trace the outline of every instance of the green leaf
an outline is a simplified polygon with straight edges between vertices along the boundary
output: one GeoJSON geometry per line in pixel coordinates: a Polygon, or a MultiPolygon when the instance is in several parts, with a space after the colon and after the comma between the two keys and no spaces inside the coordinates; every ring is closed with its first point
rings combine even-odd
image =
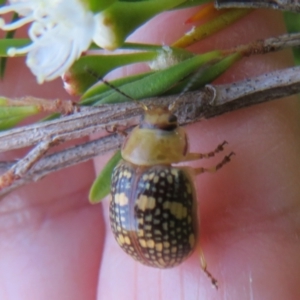
{"type": "MultiPolygon", "coordinates": [[[[300,21],[299,14],[289,12],[285,12],[284,15],[284,19],[286,24],[287,30],[290,33],[296,33],[300,32],[300,21]]],[[[293,53],[296,65],[300,65],[300,48],[298,47],[293,47],[293,53]]]]}
{"type": "Polygon", "coordinates": [[[104,48],[109,50],[113,50],[121,46],[129,35],[139,27],[157,14],[164,11],[172,8],[186,1],[187,0],[148,0],[150,1],[132,2],[117,2],[110,6],[105,10],[101,12],[101,17],[103,20],[103,24],[107,31],[105,43],[104,48]]]}
{"type": "Polygon", "coordinates": [[[60,117],[62,115],[59,113],[53,113],[45,117],[38,121],[40,122],[44,122],[54,120],[60,117]]]}
{"type": "Polygon", "coordinates": [[[153,45],[149,44],[131,43],[124,43],[122,47],[119,49],[134,50],[155,51],[159,51],[157,52],[161,54],[159,55],[163,55],[167,56],[170,53],[174,59],[175,61],[175,58],[178,62],[193,57],[194,55],[193,53],[185,49],[167,46],[153,45]]]}
{"type": "Polygon", "coordinates": [[[70,69],[66,74],[68,84],[71,85],[71,89],[73,94],[82,94],[90,87],[94,84],[99,81],[99,78],[102,78],[108,73],[114,69],[122,66],[144,61],[152,61],[157,55],[157,51],[147,52],[129,54],[111,55],[103,55],[85,56],[76,61],[70,69]],[[97,73],[97,77],[93,75],[97,73]]]}
{"type": "Polygon", "coordinates": [[[171,45],[174,47],[182,48],[187,47],[223,29],[233,23],[247,14],[252,10],[249,9],[231,9],[224,11],[224,13],[217,17],[199,26],[195,27],[171,45]]]}
{"type": "Polygon", "coordinates": [[[3,57],[7,57],[7,50],[12,47],[14,48],[18,48],[26,46],[30,44],[30,40],[28,39],[0,39],[0,56],[3,57]]]}
{"type": "MultiPolygon", "coordinates": [[[[141,79],[128,84],[123,85],[119,89],[124,93],[132,98],[137,100],[146,98],[156,96],[161,94],[170,88],[175,84],[197,70],[200,66],[213,60],[218,59],[222,57],[220,51],[213,51],[208,53],[195,56],[195,57],[188,59],[175,65],[163,70],[152,74],[141,79]]],[[[115,103],[124,102],[128,101],[128,98],[122,95],[118,91],[114,91],[108,96],[98,102],[97,101],[97,105],[108,103],[115,103]]]]}
{"type": "Polygon", "coordinates": [[[2,5],[6,3],[6,0],[0,0],[0,5],[2,5]]]}
{"type": "Polygon", "coordinates": [[[89,197],[90,203],[94,204],[98,203],[106,196],[110,193],[111,181],[111,177],[113,170],[122,158],[121,153],[119,149],[108,162],[102,170],[94,182],[90,190],[89,197]]]}
{"type": "MultiPolygon", "coordinates": [[[[4,76],[5,69],[6,65],[7,59],[6,57],[0,57],[0,78],[3,78],[4,76]]],[[[14,35],[16,31],[14,30],[12,31],[7,32],[5,38],[8,39],[13,39],[14,35]]],[[[15,13],[14,12],[11,22],[17,21],[16,20],[19,18],[17,14],[15,13]]]]}
{"type": "MultiPolygon", "coordinates": [[[[176,9],[179,8],[181,9],[182,8],[196,6],[209,2],[212,2],[212,0],[186,0],[184,3],[179,5],[175,7],[176,9]]],[[[150,0],[118,0],[121,2],[139,2],[148,1],[150,0]]]]}
{"type": "Polygon", "coordinates": [[[88,2],[89,8],[92,12],[96,13],[105,9],[111,5],[118,0],[86,0],[84,0],[88,2]]]}
{"type": "Polygon", "coordinates": [[[208,2],[214,2],[211,0],[188,0],[183,3],[175,7],[175,9],[180,9],[189,7],[196,6],[204,4],[208,2]]]}
{"type": "Polygon", "coordinates": [[[202,87],[206,84],[210,83],[217,78],[229,68],[237,61],[243,57],[240,53],[235,53],[210,66],[209,65],[204,69],[197,71],[187,78],[179,83],[175,86],[169,90],[163,95],[168,95],[179,94],[183,91],[188,87],[188,90],[191,91],[196,90],[202,87]]]}
{"type": "MultiPolygon", "coordinates": [[[[105,97],[112,93],[115,90],[113,90],[107,85],[103,83],[104,84],[92,86],[91,88],[87,90],[81,98],[80,105],[93,105],[100,100],[105,97]]],[[[128,83],[133,82],[140,79],[145,77],[148,76],[154,72],[146,72],[148,73],[143,73],[135,75],[120,78],[109,82],[111,84],[116,87],[118,87],[128,83]]]]}
{"type": "MultiPolygon", "coordinates": [[[[15,126],[20,122],[26,118],[35,114],[39,113],[37,106],[31,106],[11,107],[0,106],[0,130],[6,130],[15,126]]],[[[0,98],[1,101],[4,98],[0,98]]],[[[1,106],[1,102],[0,100],[0,104],[1,106]]]]}

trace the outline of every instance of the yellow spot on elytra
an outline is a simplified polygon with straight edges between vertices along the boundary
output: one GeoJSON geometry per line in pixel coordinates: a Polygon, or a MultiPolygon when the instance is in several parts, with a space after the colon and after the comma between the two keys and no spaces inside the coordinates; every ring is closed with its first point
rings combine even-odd
{"type": "Polygon", "coordinates": [[[163,209],[170,209],[171,205],[171,202],[167,201],[163,203],[163,209]]]}
{"type": "Polygon", "coordinates": [[[147,209],[154,209],[156,205],[156,201],[155,198],[146,196],[147,195],[141,195],[137,200],[137,205],[140,210],[145,211],[147,209]]]}
{"type": "Polygon", "coordinates": [[[155,245],[155,249],[158,251],[162,251],[163,247],[162,243],[158,243],[155,245]]]}
{"type": "Polygon", "coordinates": [[[122,246],[124,243],[124,237],[121,233],[119,236],[118,234],[117,240],[118,244],[122,246]]]}
{"type": "Polygon", "coordinates": [[[168,229],[168,223],[166,222],[165,221],[162,225],[164,230],[167,231],[168,229]]]}
{"type": "Polygon", "coordinates": [[[186,190],[188,194],[191,194],[192,193],[192,189],[190,184],[188,183],[186,183],[186,190]]]}
{"type": "Polygon", "coordinates": [[[119,206],[124,206],[128,204],[129,200],[125,193],[119,193],[115,195],[115,203],[121,205],[119,206]]]}
{"type": "Polygon", "coordinates": [[[124,236],[126,237],[124,239],[126,244],[130,245],[131,243],[131,242],[128,236],[124,236]]]}
{"type": "Polygon", "coordinates": [[[159,265],[163,267],[166,265],[166,264],[164,260],[160,258],[158,261],[159,265]]]}
{"type": "Polygon", "coordinates": [[[142,178],[144,180],[142,181],[147,181],[148,179],[148,175],[146,174],[144,174],[142,178]]]}
{"type": "Polygon", "coordinates": [[[130,177],[131,179],[132,173],[126,170],[125,170],[123,174],[123,176],[129,179],[130,177]]]}
{"type": "Polygon", "coordinates": [[[156,183],[159,181],[159,176],[155,175],[157,176],[154,176],[153,182],[156,183]]]}
{"type": "Polygon", "coordinates": [[[144,236],[144,230],[138,230],[138,236],[140,237],[144,236]]]}
{"type": "Polygon", "coordinates": [[[190,234],[189,239],[189,243],[191,247],[192,249],[195,244],[195,235],[194,234],[190,234]]]}
{"type": "Polygon", "coordinates": [[[168,183],[172,184],[173,180],[172,176],[170,175],[168,175],[167,178],[168,183]]]}
{"type": "Polygon", "coordinates": [[[151,172],[148,176],[150,181],[151,180],[154,178],[155,174],[153,171],[152,174],[151,172]]]}
{"type": "Polygon", "coordinates": [[[178,171],[177,169],[173,168],[171,170],[171,174],[175,176],[176,177],[177,177],[179,172],[178,171]]]}
{"type": "Polygon", "coordinates": [[[177,247],[172,247],[171,250],[172,253],[176,253],[177,251],[177,247]]]}
{"type": "Polygon", "coordinates": [[[187,208],[180,203],[176,202],[171,202],[167,201],[163,204],[163,208],[165,209],[169,209],[172,215],[173,215],[178,219],[180,220],[187,217],[187,208]]]}
{"type": "Polygon", "coordinates": [[[154,248],[155,244],[154,240],[150,239],[152,240],[147,240],[147,247],[152,248],[154,248]]]}
{"type": "Polygon", "coordinates": [[[152,215],[148,214],[150,215],[146,215],[145,220],[147,222],[151,222],[152,220],[152,215]]]}
{"type": "Polygon", "coordinates": [[[141,246],[145,248],[146,246],[146,241],[143,239],[139,239],[139,242],[141,246]]]}
{"type": "Polygon", "coordinates": [[[170,247],[170,243],[168,242],[163,242],[163,247],[165,248],[169,248],[170,247]]]}
{"type": "Polygon", "coordinates": [[[176,202],[170,202],[168,201],[164,203],[163,208],[165,209],[169,209],[172,215],[173,215],[178,219],[180,220],[187,217],[187,208],[180,203],[176,202]]]}

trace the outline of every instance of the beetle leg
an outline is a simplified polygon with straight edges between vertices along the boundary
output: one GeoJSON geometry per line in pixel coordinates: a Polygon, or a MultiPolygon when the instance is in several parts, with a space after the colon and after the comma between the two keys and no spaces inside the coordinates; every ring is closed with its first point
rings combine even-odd
{"type": "Polygon", "coordinates": [[[116,133],[125,137],[129,134],[124,130],[121,130],[115,123],[113,126],[112,125],[110,129],[108,126],[105,127],[106,131],[110,134],[116,133]]]}
{"type": "Polygon", "coordinates": [[[224,146],[229,143],[226,142],[228,141],[224,141],[224,142],[218,145],[213,151],[206,153],[188,153],[185,158],[185,161],[198,160],[196,159],[209,158],[215,156],[215,154],[216,154],[224,150],[224,146]]]}
{"type": "Polygon", "coordinates": [[[213,173],[220,169],[221,168],[227,163],[230,162],[231,155],[232,156],[236,154],[233,152],[232,151],[229,155],[225,156],[223,160],[219,163],[213,167],[209,168],[205,168],[201,167],[197,168],[194,168],[194,171],[196,175],[206,172],[213,173]]]}
{"type": "Polygon", "coordinates": [[[202,248],[199,246],[198,245],[199,256],[201,268],[202,268],[204,272],[208,277],[211,281],[212,285],[217,289],[218,289],[218,282],[213,276],[207,269],[207,264],[202,248]]]}

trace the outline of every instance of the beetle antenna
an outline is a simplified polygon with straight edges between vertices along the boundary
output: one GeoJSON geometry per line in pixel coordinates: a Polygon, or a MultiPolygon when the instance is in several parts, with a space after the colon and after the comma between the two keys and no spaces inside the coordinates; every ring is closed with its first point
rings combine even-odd
{"type": "Polygon", "coordinates": [[[98,80],[103,82],[103,83],[111,88],[120,94],[133,101],[139,105],[141,105],[145,112],[146,110],[147,112],[148,108],[144,103],[138,101],[122,91],[118,88],[112,84],[101,77],[99,77],[97,73],[92,70],[87,68],[88,69],[86,69],[88,73],[98,79],[98,80]]]}

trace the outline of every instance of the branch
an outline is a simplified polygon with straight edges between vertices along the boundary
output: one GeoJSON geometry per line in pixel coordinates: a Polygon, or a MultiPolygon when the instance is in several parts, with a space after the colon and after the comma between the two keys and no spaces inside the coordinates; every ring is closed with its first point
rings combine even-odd
{"type": "MultiPolygon", "coordinates": [[[[182,125],[217,116],[225,113],[256,104],[292,95],[300,92],[300,67],[295,67],[258,76],[254,78],[240,81],[233,84],[215,85],[209,85],[199,91],[186,93],[179,100],[176,113],[180,124],[182,125]]],[[[56,120],[9,130],[0,134],[0,143],[2,151],[23,147],[37,143],[40,137],[46,138],[50,136],[57,136],[62,137],[66,140],[87,135],[110,124],[119,124],[143,113],[143,109],[134,103],[123,103],[115,105],[106,105],[102,107],[84,108],[81,112],[56,120]]],[[[117,134],[112,134],[105,137],[55,153],[45,156],[32,167],[21,179],[16,181],[10,187],[4,188],[0,193],[0,197],[15,188],[39,179],[50,173],[85,161],[94,157],[119,148],[124,138],[117,134]]],[[[159,101],[159,105],[170,105],[178,96],[170,96],[163,98],[155,98],[144,101],[146,105],[153,104],[159,101]]],[[[15,162],[0,162],[0,168],[5,169],[12,166],[15,162]]]]}
{"type": "Polygon", "coordinates": [[[217,9],[230,8],[268,8],[278,10],[288,11],[300,13],[300,1],[296,0],[251,0],[253,1],[247,0],[240,1],[220,0],[216,0],[215,2],[215,6],[217,9]]]}
{"type": "Polygon", "coordinates": [[[225,53],[230,53],[241,52],[245,56],[260,54],[264,54],[278,51],[289,48],[300,46],[300,33],[294,33],[292,34],[285,34],[275,37],[268,38],[255,41],[245,45],[238,46],[232,49],[226,50],[225,49],[225,53]]]}

